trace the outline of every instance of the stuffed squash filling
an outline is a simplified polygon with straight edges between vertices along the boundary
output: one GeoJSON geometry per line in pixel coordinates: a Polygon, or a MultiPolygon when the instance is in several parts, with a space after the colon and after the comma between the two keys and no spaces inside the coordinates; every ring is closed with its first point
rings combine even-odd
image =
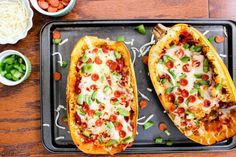
{"type": "Polygon", "coordinates": [[[76,64],[77,80],[75,85],[74,92],[78,94],[77,99],[76,112],[74,116],[78,127],[82,135],[82,142],[85,143],[92,142],[96,145],[105,145],[106,147],[115,146],[119,144],[127,144],[133,141],[133,126],[131,122],[133,116],[133,112],[131,105],[134,99],[133,89],[131,88],[130,79],[130,72],[124,61],[122,54],[118,51],[110,48],[106,45],[102,45],[101,47],[93,47],[84,51],[76,64]]]}

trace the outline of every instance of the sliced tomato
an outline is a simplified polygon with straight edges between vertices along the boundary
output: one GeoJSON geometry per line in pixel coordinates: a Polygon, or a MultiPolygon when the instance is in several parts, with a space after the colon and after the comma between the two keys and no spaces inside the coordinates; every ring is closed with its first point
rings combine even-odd
{"type": "Polygon", "coordinates": [[[107,76],[106,79],[110,87],[112,84],[111,77],[109,76],[107,76]]]}
{"type": "Polygon", "coordinates": [[[176,93],[175,91],[176,95],[182,95],[182,89],[178,87],[176,93]]]}
{"type": "Polygon", "coordinates": [[[97,110],[101,111],[105,109],[105,105],[103,104],[99,104],[99,108],[98,106],[99,109],[97,110]]]}
{"type": "Polygon", "coordinates": [[[177,107],[175,106],[177,105],[172,104],[169,109],[169,112],[174,112],[177,107]]]}
{"type": "MultiPolygon", "coordinates": [[[[54,31],[53,34],[53,39],[60,39],[61,37],[61,33],[58,31],[54,31]]],[[[45,1],[45,3],[46,3],[46,2],[45,1]]]]}
{"type": "Polygon", "coordinates": [[[118,99],[114,97],[113,96],[110,100],[111,103],[118,101],[118,99]]]}
{"type": "Polygon", "coordinates": [[[90,86],[91,91],[92,90],[96,90],[97,88],[98,87],[94,84],[90,86]]]}
{"type": "Polygon", "coordinates": [[[122,139],[123,138],[126,136],[126,132],[122,130],[119,131],[119,135],[122,139]]]}
{"type": "Polygon", "coordinates": [[[180,96],[179,95],[177,99],[179,104],[182,103],[183,103],[184,99],[184,98],[180,96]]]}
{"type": "Polygon", "coordinates": [[[147,107],[148,101],[146,99],[142,99],[139,104],[140,108],[143,109],[147,107]]]}
{"type": "Polygon", "coordinates": [[[204,107],[208,107],[212,104],[211,103],[209,100],[205,99],[204,102],[204,107]]]}
{"type": "Polygon", "coordinates": [[[103,47],[102,49],[103,53],[108,53],[109,49],[107,47],[103,47]]]}
{"type": "Polygon", "coordinates": [[[175,94],[172,93],[167,95],[167,100],[170,102],[174,103],[175,99],[175,94]]]}
{"type": "Polygon", "coordinates": [[[93,116],[95,114],[95,110],[89,110],[88,113],[89,116],[93,116]]]}
{"type": "Polygon", "coordinates": [[[103,120],[102,119],[98,119],[95,123],[96,126],[98,127],[102,126],[103,122],[103,120]]]}
{"type": "Polygon", "coordinates": [[[194,95],[190,95],[188,98],[189,102],[192,103],[196,101],[196,97],[194,95]]]}
{"type": "Polygon", "coordinates": [[[115,126],[116,131],[117,130],[121,130],[123,127],[122,123],[118,122],[115,126]]]}
{"type": "Polygon", "coordinates": [[[94,60],[96,64],[102,64],[102,61],[98,56],[94,58],[96,59],[94,60]]]}
{"type": "Polygon", "coordinates": [[[113,71],[116,70],[117,66],[118,66],[117,62],[111,61],[113,60],[108,60],[106,63],[106,64],[110,69],[111,70],[113,71]]]}
{"type": "Polygon", "coordinates": [[[188,91],[184,89],[183,91],[182,89],[182,93],[181,93],[184,98],[185,96],[185,98],[189,96],[189,92],[188,91]]]}
{"type": "Polygon", "coordinates": [[[88,113],[90,109],[89,105],[88,104],[84,104],[82,108],[84,112],[88,113]]]}
{"type": "Polygon", "coordinates": [[[148,62],[148,56],[144,56],[142,60],[143,64],[146,64],[147,66],[148,62]]]}
{"type": "Polygon", "coordinates": [[[169,59],[166,63],[167,68],[171,69],[172,68],[174,67],[174,63],[170,60],[169,59]]]}
{"type": "Polygon", "coordinates": [[[117,66],[116,71],[121,72],[123,70],[124,64],[124,60],[122,59],[118,59],[116,60],[118,65],[117,66]]]}
{"type": "Polygon", "coordinates": [[[184,56],[184,54],[185,54],[183,49],[181,48],[179,49],[174,52],[176,56],[178,56],[180,58],[184,56]]]}
{"type": "Polygon", "coordinates": [[[167,130],[167,125],[163,122],[162,121],[159,125],[159,126],[160,131],[164,131],[167,130]]]}
{"type": "Polygon", "coordinates": [[[110,115],[109,119],[110,121],[115,122],[117,120],[117,116],[115,115],[110,115]]]}
{"type": "Polygon", "coordinates": [[[190,72],[190,65],[189,64],[185,64],[182,68],[184,72],[190,72]]]}
{"type": "Polygon", "coordinates": [[[117,99],[118,98],[121,96],[122,92],[118,90],[117,89],[114,93],[114,95],[117,99]]]}
{"type": "Polygon", "coordinates": [[[86,63],[91,63],[93,61],[91,60],[93,59],[89,58],[86,63]]]}
{"type": "Polygon", "coordinates": [[[177,109],[177,112],[179,115],[185,113],[185,109],[181,107],[177,109]]]}
{"type": "Polygon", "coordinates": [[[91,75],[91,78],[93,81],[97,81],[99,79],[99,75],[95,73],[91,75]]]}
{"type": "Polygon", "coordinates": [[[94,53],[98,52],[98,48],[95,48],[91,51],[94,53]]]}
{"type": "Polygon", "coordinates": [[[199,67],[201,64],[201,62],[197,60],[193,60],[192,62],[192,66],[195,67],[199,67]]]}
{"type": "Polygon", "coordinates": [[[76,113],[75,114],[75,122],[79,125],[81,125],[81,120],[80,116],[76,113]]]}
{"type": "Polygon", "coordinates": [[[202,78],[202,80],[206,81],[210,78],[209,77],[207,74],[203,74],[201,78],[202,78]]]}
{"type": "Polygon", "coordinates": [[[188,84],[188,80],[183,78],[184,79],[180,79],[180,82],[179,82],[181,86],[186,86],[188,84]]]}

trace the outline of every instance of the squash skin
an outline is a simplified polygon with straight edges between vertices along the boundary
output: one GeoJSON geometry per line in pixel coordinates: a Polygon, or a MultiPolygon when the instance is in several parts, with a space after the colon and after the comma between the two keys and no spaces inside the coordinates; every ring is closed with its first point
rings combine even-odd
{"type": "MultiPolygon", "coordinates": [[[[162,85],[157,79],[156,69],[156,65],[159,59],[160,59],[159,54],[161,54],[163,48],[171,43],[174,39],[178,39],[178,37],[181,31],[186,31],[193,36],[194,40],[198,41],[205,47],[207,52],[206,56],[211,63],[212,63],[214,72],[217,76],[215,80],[217,83],[221,83],[228,93],[225,96],[221,98],[222,101],[227,102],[231,102],[236,104],[236,89],[228,71],[227,68],[217,53],[215,49],[205,36],[201,34],[198,30],[186,24],[177,24],[170,28],[165,31],[158,31],[159,34],[155,34],[158,40],[156,44],[151,48],[149,53],[148,64],[151,80],[158,96],[162,104],[166,111],[169,111],[171,104],[164,98],[165,89],[162,85]]],[[[191,135],[189,136],[185,134],[184,130],[183,130],[177,126],[177,127],[185,136],[194,141],[203,145],[211,145],[230,137],[236,135],[236,109],[230,111],[230,122],[229,126],[223,125],[221,130],[219,132],[215,131],[208,132],[206,131],[200,135],[191,135]]],[[[209,128],[214,128],[216,121],[209,123],[209,128]]],[[[173,122],[174,116],[168,113],[168,115],[173,122]]]]}
{"type": "Polygon", "coordinates": [[[138,109],[138,104],[137,87],[136,82],[135,75],[129,52],[126,46],[121,42],[115,42],[103,39],[100,39],[96,37],[92,36],[87,36],[81,38],[74,47],[71,54],[71,58],[69,71],[67,81],[67,91],[66,95],[67,95],[66,99],[67,103],[67,108],[68,124],[71,136],[74,143],[82,152],[89,154],[115,154],[125,150],[126,148],[130,143],[126,144],[119,144],[115,147],[111,147],[107,148],[103,145],[95,145],[91,142],[87,143],[82,143],[81,138],[82,135],[79,131],[77,124],[75,122],[74,114],[76,113],[75,109],[77,97],[77,94],[73,92],[76,80],[76,78],[75,74],[77,73],[76,68],[76,64],[78,60],[82,55],[83,51],[84,50],[88,48],[88,46],[85,40],[89,40],[93,46],[98,46],[106,44],[112,48],[119,51],[122,55],[124,59],[126,67],[128,67],[130,74],[130,85],[133,90],[134,94],[133,103],[132,101],[131,107],[134,112],[134,115],[132,120],[131,123],[134,127],[132,136],[133,134],[133,139],[135,139],[137,127],[138,109]]]}

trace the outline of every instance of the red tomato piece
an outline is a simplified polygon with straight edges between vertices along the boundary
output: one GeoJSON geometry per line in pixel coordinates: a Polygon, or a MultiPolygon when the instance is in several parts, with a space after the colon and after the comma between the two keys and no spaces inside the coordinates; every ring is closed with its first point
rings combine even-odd
{"type": "Polygon", "coordinates": [[[119,131],[119,135],[122,139],[123,138],[126,136],[126,132],[122,130],[119,131]]]}
{"type": "Polygon", "coordinates": [[[121,130],[123,127],[122,123],[118,122],[115,126],[116,131],[117,130],[121,130]]]}
{"type": "Polygon", "coordinates": [[[176,95],[182,95],[182,89],[178,87],[176,93],[175,91],[176,95]]]}
{"type": "Polygon", "coordinates": [[[216,35],[215,37],[215,41],[216,43],[220,43],[224,42],[224,37],[220,35],[216,35]]]}
{"type": "Polygon", "coordinates": [[[183,78],[183,79],[180,80],[180,85],[185,86],[188,84],[188,80],[183,78]]]}
{"type": "Polygon", "coordinates": [[[163,122],[162,121],[159,125],[159,126],[160,131],[164,131],[167,130],[167,125],[163,122]]]}
{"type": "Polygon", "coordinates": [[[143,64],[147,65],[148,63],[148,56],[144,56],[142,59],[143,64]]]}
{"type": "Polygon", "coordinates": [[[95,48],[91,51],[94,53],[98,52],[98,48],[95,48]]]}
{"type": "Polygon", "coordinates": [[[97,81],[99,79],[99,75],[95,73],[91,75],[91,78],[93,81],[97,81]]]}
{"type": "Polygon", "coordinates": [[[102,119],[98,119],[95,123],[96,126],[98,127],[102,126],[103,122],[103,120],[102,119]]]}
{"type": "Polygon", "coordinates": [[[178,56],[180,59],[183,55],[184,57],[184,50],[180,48],[180,49],[174,52],[176,56],[178,56]]]}
{"type": "Polygon", "coordinates": [[[98,64],[102,64],[102,60],[97,56],[96,58],[95,56],[95,63],[98,64]]]}
{"type": "Polygon", "coordinates": [[[184,72],[190,72],[190,65],[189,64],[185,64],[182,68],[184,72]]]}
{"type": "Polygon", "coordinates": [[[53,34],[53,39],[60,39],[61,37],[61,33],[58,31],[54,31],[53,34]]]}
{"type": "Polygon", "coordinates": [[[84,121],[81,125],[82,128],[87,128],[87,123],[85,122],[84,121]]]}
{"type": "Polygon", "coordinates": [[[82,108],[84,112],[88,113],[90,109],[89,105],[88,104],[84,104],[82,108]]]}
{"type": "Polygon", "coordinates": [[[93,84],[93,85],[90,86],[91,91],[92,90],[96,90],[97,88],[97,86],[93,84]]]}
{"type": "Polygon", "coordinates": [[[167,69],[168,68],[170,69],[174,67],[174,63],[173,62],[169,60],[169,61],[166,62],[167,69]]]}
{"type": "Polygon", "coordinates": [[[175,94],[172,93],[167,95],[167,100],[170,102],[174,103],[175,99],[175,94]]]}
{"type": "Polygon", "coordinates": [[[185,112],[185,109],[181,107],[177,109],[177,112],[179,115],[185,112]]]}
{"type": "Polygon", "coordinates": [[[184,89],[183,91],[182,89],[182,93],[181,93],[184,98],[185,96],[185,98],[189,96],[189,92],[188,91],[184,89]]]}
{"type": "Polygon", "coordinates": [[[201,78],[202,78],[202,80],[206,81],[210,78],[209,77],[207,74],[203,74],[201,78]]]}
{"type": "Polygon", "coordinates": [[[192,66],[195,67],[199,67],[201,64],[201,62],[197,60],[193,60],[192,62],[192,66]]]}
{"type": "Polygon", "coordinates": [[[120,91],[116,90],[114,93],[114,95],[117,99],[118,98],[120,97],[122,93],[120,91]]]}
{"type": "Polygon", "coordinates": [[[81,125],[81,118],[80,117],[76,112],[75,117],[75,122],[79,125],[81,125]]]}
{"type": "Polygon", "coordinates": [[[53,75],[53,79],[57,81],[61,79],[62,76],[60,72],[54,72],[53,75]]]}
{"type": "Polygon", "coordinates": [[[209,100],[205,99],[204,102],[204,107],[208,107],[212,104],[211,103],[209,100]]]}
{"type": "Polygon", "coordinates": [[[93,116],[95,114],[95,110],[89,110],[88,113],[89,116],[93,116]]]}
{"type": "Polygon", "coordinates": [[[194,95],[190,95],[188,99],[190,103],[192,103],[196,101],[196,97],[194,95]]]}
{"type": "Polygon", "coordinates": [[[110,115],[109,120],[113,122],[115,122],[117,120],[117,116],[113,115],[110,115]]]}
{"type": "Polygon", "coordinates": [[[145,99],[142,99],[139,104],[140,108],[143,109],[147,107],[148,103],[149,102],[145,99]]]}
{"type": "Polygon", "coordinates": [[[108,51],[109,49],[105,47],[102,48],[103,53],[108,53],[108,51]]]}
{"type": "Polygon", "coordinates": [[[103,104],[99,104],[99,108],[98,106],[99,109],[97,110],[101,111],[105,109],[105,105],[103,104]]]}
{"type": "Polygon", "coordinates": [[[177,105],[172,104],[169,109],[169,112],[174,112],[177,107],[175,106],[177,105]]]}
{"type": "Polygon", "coordinates": [[[183,103],[184,99],[183,97],[179,96],[177,99],[179,104],[182,103],[183,103]]]}
{"type": "Polygon", "coordinates": [[[111,61],[113,60],[108,60],[106,63],[106,64],[110,69],[111,70],[113,71],[116,70],[117,66],[118,66],[117,62],[111,61]]]}

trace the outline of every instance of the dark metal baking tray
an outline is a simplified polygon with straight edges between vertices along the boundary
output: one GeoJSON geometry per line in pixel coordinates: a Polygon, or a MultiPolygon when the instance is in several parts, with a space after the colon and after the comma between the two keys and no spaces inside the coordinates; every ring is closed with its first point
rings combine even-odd
{"type": "MultiPolygon", "coordinates": [[[[224,28],[228,35],[223,44],[214,44],[219,53],[224,54],[228,57],[222,58],[235,82],[236,80],[236,44],[232,44],[236,42],[236,27],[234,22],[229,20],[223,20],[175,19],[157,20],[151,19],[153,20],[120,20],[80,21],[57,21],[48,23],[42,28],[40,36],[40,57],[41,69],[40,67],[41,79],[40,83],[41,91],[41,114],[42,140],[45,147],[49,150],[55,152],[66,152],[79,151],[73,143],[68,132],[67,124],[63,123],[62,117],[66,116],[66,112],[64,109],[60,110],[59,124],[66,128],[64,130],[55,126],[55,119],[57,115],[56,109],[59,105],[66,106],[66,87],[68,68],[69,66],[62,68],[57,63],[57,58],[50,55],[54,52],[59,51],[62,55],[64,60],[70,61],[70,53],[78,39],[86,35],[93,35],[102,38],[109,38],[113,40],[122,35],[125,36],[126,41],[135,40],[133,46],[139,48],[144,44],[150,41],[152,28],[158,23],[161,23],[167,26],[171,26],[177,23],[186,23],[192,25],[202,32],[207,30],[211,31],[205,36],[209,37],[217,35],[217,34],[224,35],[224,28]],[[54,30],[60,31],[63,39],[68,38],[68,42],[61,46],[53,46],[51,37],[54,30]],[[132,28],[140,24],[145,24],[147,35],[141,35],[132,28]],[[54,71],[59,71],[62,75],[62,79],[59,81],[54,81],[52,75],[54,71]]],[[[211,146],[203,146],[193,142],[180,133],[165,113],[154,90],[148,93],[147,88],[153,88],[152,84],[148,75],[148,67],[142,63],[142,58],[137,58],[134,67],[136,75],[138,89],[151,99],[147,108],[139,111],[139,117],[154,114],[153,121],[155,122],[155,126],[147,130],[143,130],[142,126],[138,126],[138,133],[133,146],[127,149],[124,153],[157,153],[170,152],[193,151],[207,151],[228,150],[233,149],[236,145],[236,137],[234,137],[211,146]],[[167,140],[172,140],[174,144],[170,146],[154,144],[153,139],[158,136],[159,136],[167,140]],[[160,122],[164,122],[168,125],[171,135],[167,136],[162,132],[157,127],[160,122]]],[[[126,46],[130,49],[130,44],[126,46]]]]}

